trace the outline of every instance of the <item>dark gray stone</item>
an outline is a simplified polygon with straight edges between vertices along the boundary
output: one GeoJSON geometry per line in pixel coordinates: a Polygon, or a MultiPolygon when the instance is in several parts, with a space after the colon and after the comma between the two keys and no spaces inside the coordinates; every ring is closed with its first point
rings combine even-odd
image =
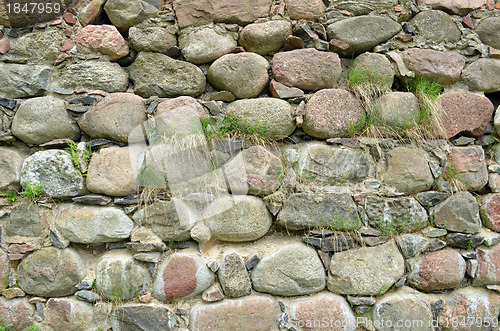
{"type": "Polygon", "coordinates": [[[242,257],[234,252],[232,253],[224,254],[221,265],[218,271],[219,280],[225,295],[230,298],[235,298],[251,294],[252,287],[250,279],[242,257]]]}
{"type": "Polygon", "coordinates": [[[401,235],[396,238],[396,241],[401,251],[406,258],[410,258],[415,256],[420,253],[424,252],[428,245],[429,240],[425,238],[418,235],[401,235]]]}
{"type": "Polygon", "coordinates": [[[329,237],[322,239],[321,251],[326,252],[333,252],[335,253],[347,250],[353,248],[355,245],[355,240],[350,236],[337,235],[329,237]]]}
{"type": "Polygon", "coordinates": [[[288,197],[282,210],[278,215],[277,222],[282,226],[290,230],[309,229],[321,227],[342,231],[357,229],[361,226],[361,220],[358,214],[356,205],[350,194],[344,193],[296,193],[288,197]]]}
{"type": "Polygon", "coordinates": [[[82,301],[88,302],[90,303],[94,303],[101,300],[101,297],[97,294],[93,292],[86,290],[80,290],[75,293],[76,298],[82,301]]]}
{"type": "Polygon", "coordinates": [[[434,216],[434,224],[438,227],[444,228],[450,231],[468,233],[472,234],[478,232],[481,227],[481,221],[479,215],[479,209],[476,200],[472,194],[468,192],[457,192],[431,209],[431,212],[434,216]]]}
{"type": "Polygon", "coordinates": [[[484,237],[477,235],[458,233],[450,233],[447,238],[448,246],[471,250],[471,249],[475,249],[484,242],[484,237]]]}
{"type": "Polygon", "coordinates": [[[424,206],[427,208],[432,207],[441,202],[445,200],[448,196],[448,194],[442,192],[432,191],[428,191],[426,192],[421,192],[416,195],[416,199],[424,206]]]}
{"type": "Polygon", "coordinates": [[[387,17],[373,16],[361,16],[357,17],[349,18],[330,24],[327,28],[328,36],[331,40],[333,38],[346,43],[350,46],[344,51],[342,53],[349,56],[358,54],[370,50],[377,45],[389,39],[398,33],[402,29],[400,24],[387,17]]]}
{"type": "Polygon", "coordinates": [[[158,305],[136,305],[129,305],[118,308],[116,314],[121,331],[158,331],[162,330],[169,331],[178,330],[179,320],[169,308],[158,305]]]}
{"type": "Polygon", "coordinates": [[[48,88],[49,83],[52,72],[50,66],[7,63],[0,62],[0,81],[4,82],[0,86],[0,96],[7,98],[23,98],[43,95],[48,88]]]}
{"type": "Polygon", "coordinates": [[[254,254],[249,258],[245,264],[245,265],[248,271],[249,270],[253,269],[260,261],[260,257],[259,259],[258,255],[254,254]]]}
{"type": "Polygon", "coordinates": [[[34,204],[21,204],[14,206],[3,228],[5,232],[8,236],[19,236],[36,237],[40,235],[44,229],[44,225],[40,216],[39,209],[38,205],[34,204]]]}
{"type": "Polygon", "coordinates": [[[93,194],[77,197],[72,198],[72,201],[76,203],[88,205],[95,205],[104,206],[109,204],[112,200],[110,197],[101,195],[93,194]]]}

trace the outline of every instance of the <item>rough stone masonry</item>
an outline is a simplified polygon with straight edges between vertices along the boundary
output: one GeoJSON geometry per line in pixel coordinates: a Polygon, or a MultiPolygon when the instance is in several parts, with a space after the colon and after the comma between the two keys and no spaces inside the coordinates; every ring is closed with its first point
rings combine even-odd
{"type": "Polygon", "coordinates": [[[249,330],[499,330],[500,285],[500,1],[496,0],[324,0],[125,0],[37,1],[8,0],[0,4],[0,329],[17,330],[249,330]]]}

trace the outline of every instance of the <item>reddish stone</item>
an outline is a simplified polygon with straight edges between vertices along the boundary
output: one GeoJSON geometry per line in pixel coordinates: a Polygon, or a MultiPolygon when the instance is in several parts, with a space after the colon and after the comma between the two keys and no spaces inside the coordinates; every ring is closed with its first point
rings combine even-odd
{"type": "Polygon", "coordinates": [[[438,318],[440,330],[468,331],[473,330],[495,330],[491,322],[497,320],[500,307],[500,294],[481,288],[469,287],[453,291],[444,301],[438,318]]]}
{"type": "Polygon", "coordinates": [[[261,17],[267,17],[272,4],[272,0],[255,0],[251,2],[244,1],[224,0],[217,1],[205,0],[176,0],[173,4],[179,26],[181,28],[192,25],[201,25],[213,22],[236,23],[246,24],[252,22],[261,17]]]}
{"type": "Polygon", "coordinates": [[[285,3],[283,2],[281,2],[278,8],[278,15],[283,16],[285,16],[285,3]]]}
{"type": "Polygon", "coordinates": [[[290,304],[290,319],[299,325],[303,326],[303,330],[324,330],[324,328],[318,328],[318,324],[313,321],[334,321],[331,326],[331,328],[327,328],[327,330],[354,330],[356,323],[355,317],[347,302],[342,296],[335,294],[321,294],[310,297],[302,298],[293,300],[290,304]],[[337,324],[333,324],[335,322],[339,323],[342,327],[332,328],[337,324]]]}
{"type": "Polygon", "coordinates": [[[79,50],[83,53],[87,53],[91,51],[97,51],[102,53],[108,55],[111,60],[117,60],[127,55],[129,51],[129,48],[126,41],[118,31],[116,27],[111,25],[88,25],[79,32],[75,37],[75,41],[79,50]]]}
{"type": "Polygon", "coordinates": [[[363,194],[359,193],[353,195],[353,198],[359,205],[364,206],[365,204],[365,202],[363,194]]]}
{"type": "Polygon", "coordinates": [[[179,256],[179,257],[172,259],[163,274],[164,288],[166,300],[170,300],[176,297],[178,298],[186,296],[194,292],[197,282],[196,273],[197,269],[196,264],[191,258],[184,256],[179,256]]]}
{"type": "Polygon", "coordinates": [[[500,245],[494,245],[491,249],[483,248],[479,248],[477,251],[477,260],[479,264],[478,271],[473,282],[473,286],[495,285],[500,285],[500,245]]]}
{"type": "Polygon", "coordinates": [[[158,300],[169,301],[174,298],[178,298],[190,296],[194,296],[200,294],[211,285],[214,279],[213,275],[200,257],[193,255],[179,253],[175,253],[162,263],[154,284],[154,295],[158,300]]]}
{"type": "Polygon", "coordinates": [[[500,9],[500,2],[497,2],[495,5],[495,9],[500,9]]]}
{"type": "Polygon", "coordinates": [[[338,52],[342,52],[347,50],[350,46],[349,44],[337,39],[333,38],[330,41],[330,46],[331,50],[338,52]]]}
{"type": "Polygon", "coordinates": [[[488,195],[483,203],[483,207],[486,212],[481,214],[482,221],[484,225],[490,229],[500,233],[500,193],[495,193],[497,194],[488,195]]]}
{"type": "Polygon", "coordinates": [[[395,6],[394,9],[395,12],[402,12],[402,8],[398,6],[395,6]]]}
{"type": "Polygon", "coordinates": [[[0,54],[5,54],[9,52],[10,48],[10,43],[8,38],[6,37],[2,39],[0,39],[0,54]]]}
{"type": "Polygon", "coordinates": [[[147,303],[151,302],[152,298],[152,294],[151,293],[147,293],[139,297],[139,302],[143,303],[147,303]]]}
{"type": "Polygon", "coordinates": [[[244,47],[238,46],[234,48],[229,52],[232,53],[238,53],[245,52],[245,49],[243,48],[244,47]]]}
{"type": "Polygon", "coordinates": [[[10,244],[8,248],[8,252],[14,254],[24,254],[33,251],[35,247],[31,245],[27,244],[10,244]]]}
{"type": "Polygon", "coordinates": [[[413,36],[409,34],[404,34],[402,35],[398,35],[396,38],[401,41],[404,42],[409,42],[413,40],[413,36]]]}
{"type": "Polygon", "coordinates": [[[472,14],[472,18],[477,19],[479,19],[483,17],[483,14],[479,12],[474,13],[472,14]]]}
{"type": "Polygon", "coordinates": [[[73,14],[69,13],[65,13],[63,16],[63,18],[66,22],[67,24],[74,25],[76,22],[76,18],[73,14]]]}
{"type": "Polygon", "coordinates": [[[71,37],[73,32],[72,31],[71,29],[66,28],[65,31],[65,36],[69,38],[71,37]]]}
{"type": "Polygon", "coordinates": [[[489,123],[493,115],[494,107],[491,101],[486,97],[467,92],[452,92],[443,94],[439,99],[440,103],[444,111],[443,121],[443,125],[448,139],[460,133],[477,138],[481,138],[486,130],[489,123]]]}
{"type": "Polygon", "coordinates": [[[61,19],[57,19],[53,21],[48,25],[51,26],[56,26],[62,24],[62,20],[61,19]]]}
{"type": "Polygon", "coordinates": [[[341,74],[341,70],[340,60],[337,54],[330,52],[323,52],[310,48],[283,52],[274,54],[272,70],[277,81],[288,86],[295,87],[306,90],[316,90],[324,88],[330,88],[334,86],[341,74]]]}
{"type": "Polygon", "coordinates": [[[291,51],[289,50],[299,49],[303,48],[303,40],[300,38],[296,36],[290,35],[285,39],[283,48],[284,48],[285,51],[291,51]]]}
{"type": "Polygon", "coordinates": [[[453,171],[455,177],[464,185],[467,190],[474,191],[478,191],[486,185],[488,180],[488,172],[485,160],[484,150],[479,146],[470,146],[466,147],[452,147],[448,157],[448,162],[450,167],[450,171],[453,171]]]}
{"type": "Polygon", "coordinates": [[[485,4],[486,9],[491,10],[493,10],[495,8],[495,4],[494,0],[487,0],[486,5],[485,4]]]}
{"type": "Polygon", "coordinates": [[[250,331],[263,331],[276,329],[276,325],[279,314],[278,306],[273,298],[265,297],[250,296],[242,299],[226,300],[221,302],[208,305],[199,304],[191,309],[190,325],[192,330],[227,330],[250,331]]]}
{"type": "Polygon", "coordinates": [[[62,52],[66,52],[70,50],[75,46],[72,40],[68,39],[66,39],[61,49],[62,52]]]}
{"type": "Polygon", "coordinates": [[[57,65],[63,62],[67,59],[71,58],[71,56],[65,53],[63,53],[57,60],[56,58],[55,64],[57,65]]]}
{"type": "Polygon", "coordinates": [[[466,271],[466,263],[462,256],[457,251],[450,249],[444,249],[438,251],[432,252],[426,255],[420,260],[416,260],[412,266],[412,271],[409,277],[409,282],[417,288],[425,291],[429,291],[453,288],[461,285],[466,271]]]}
{"type": "Polygon", "coordinates": [[[12,324],[12,330],[23,330],[33,323],[32,318],[33,310],[26,299],[19,299],[7,300],[0,297],[0,317],[2,325],[8,324],[12,324]]]}
{"type": "Polygon", "coordinates": [[[462,23],[463,26],[469,29],[473,29],[472,20],[470,16],[467,16],[463,18],[462,23]]]}
{"type": "Polygon", "coordinates": [[[224,296],[220,287],[218,286],[214,286],[214,287],[207,290],[202,294],[202,297],[203,301],[210,302],[215,302],[220,301],[224,299],[224,296]]]}
{"type": "Polygon", "coordinates": [[[24,297],[25,295],[25,294],[20,288],[12,287],[14,288],[10,288],[2,290],[2,295],[8,299],[12,299],[18,297],[24,297]]]}
{"type": "Polygon", "coordinates": [[[21,260],[24,256],[24,254],[8,254],[8,259],[12,261],[21,260]]]}
{"type": "Polygon", "coordinates": [[[289,17],[293,20],[298,20],[302,19],[309,20],[315,20],[322,16],[325,12],[326,8],[322,0],[285,0],[287,10],[289,17]]]}
{"type": "Polygon", "coordinates": [[[344,10],[339,10],[339,13],[345,16],[350,16],[348,17],[352,16],[352,13],[348,12],[350,11],[344,10]]]}

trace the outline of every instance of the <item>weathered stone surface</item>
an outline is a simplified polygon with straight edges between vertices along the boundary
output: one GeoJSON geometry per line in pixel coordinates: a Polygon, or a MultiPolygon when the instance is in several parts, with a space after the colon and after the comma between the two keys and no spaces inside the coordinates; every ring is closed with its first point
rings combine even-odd
{"type": "Polygon", "coordinates": [[[43,230],[44,225],[42,219],[39,207],[37,205],[25,204],[20,204],[13,207],[11,212],[5,224],[3,229],[8,236],[18,236],[35,237],[40,236],[43,230]]]}
{"type": "Polygon", "coordinates": [[[225,300],[222,302],[208,305],[200,304],[194,306],[191,310],[190,316],[191,328],[194,330],[230,330],[253,331],[264,331],[271,330],[276,327],[279,311],[278,306],[273,298],[265,296],[253,296],[244,298],[229,300],[225,300]]]}
{"type": "Polygon", "coordinates": [[[35,144],[41,144],[55,139],[64,138],[68,138],[77,141],[80,137],[80,132],[78,127],[72,118],[66,110],[66,101],[50,96],[45,97],[35,98],[29,99],[22,103],[17,111],[12,123],[12,131],[14,135],[26,143],[35,144]]]}
{"type": "Polygon", "coordinates": [[[346,182],[357,182],[362,180],[373,173],[374,165],[373,159],[364,151],[343,147],[329,146],[325,144],[313,143],[300,144],[296,146],[295,155],[296,159],[291,162],[298,162],[296,170],[298,175],[303,179],[317,184],[330,185],[338,184],[346,182]],[[305,155],[305,157],[298,157],[298,155],[305,155]]]}
{"type": "Polygon", "coordinates": [[[21,170],[21,185],[26,188],[26,181],[32,186],[41,185],[45,194],[54,197],[69,197],[79,195],[84,189],[84,185],[83,176],[75,172],[76,170],[70,155],[66,151],[58,150],[47,150],[35,153],[26,159],[23,164],[21,170]]]}
{"type": "Polygon", "coordinates": [[[146,305],[135,304],[131,305],[126,305],[119,307],[116,314],[121,331],[137,331],[160,330],[170,331],[177,330],[179,326],[179,319],[169,308],[159,305],[146,305]]]}
{"type": "Polygon", "coordinates": [[[415,330],[422,331],[428,330],[433,321],[433,315],[430,302],[421,294],[407,287],[403,287],[402,289],[384,296],[379,300],[373,309],[373,321],[379,321],[381,326],[378,330],[385,331],[391,330],[395,324],[398,330],[411,331],[415,330]]]}
{"type": "Polygon", "coordinates": [[[284,170],[280,159],[275,155],[262,146],[254,146],[243,150],[240,155],[243,159],[244,175],[242,175],[241,160],[239,156],[224,165],[225,173],[227,180],[230,184],[231,193],[236,194],[249,194],[263,196],[269,195],[277,190],[280,185],[280,176],[283,176],[284,170]]]}
{"type": "Polygon", "coordinates": [[[222,262],[218,272],[219,280],[225,295],[230,298],[235,298],[251,294],[252,285],[242,257],[236,252],[223,254],[222,262]]]}
{"type": "Polygon", "coordinates": [[[50,326],[56,330],[67,330],[84,331],[98,328],[95,323],[92,305],[78,300],[66,298],[52,298],[47,301],[45,313],[47,322],[50,326]]]}
{"type": "Polygon", "coordinates": [[[336,39],[348,44],[347,48],[340,53],[345,56],[352,56],[370,50],[379,44],[391,38],[403,29],[398,23],[387,17],[371,16],[360,16],[339,21],[332,24],[328,25],[327,30],[329,39],[336,39]]]}
{"type": "Polygon", "coordinates": [[[196,96],[202,93],[205,88],[205,76],[199,68],[192,64],[187,62],[175,60],[165,55],[149,52],[140,52],[134,62],[130,67],[130,78],[135,83],[134,92],[144,97],[149,97],[155,95],[161,97],[173,97],[181,95],[196,96]]]}
{"type": "Polygon", "coordinates": [[[288,86],[295,87],[306,90],[316,90],[324,88],[332,88],[338,80],[342,70],[340,64],[340,59],[336,53],[319,51],[312,48],[308,48],[276,53],[273,57],[273,63],[272,70],[276,80],[281,83],[288,86]]]}
{"type": "Polygon", "coordinates": [[[103,10],[103,6],[106,0],[91,0],[84,5],[79,8],[78,16],[80,23],[84,26],[97,23],[101,14],[103,10]]]}
{"type": "Polygon", "coordinates": [[[418,124],[420,115],[420,109],[418,100],[413,93],[407,92],[390,92],[381,96],[376,102],[374,107],[380,120],[386,125],[396,130],[401,129],[405,130],[414,127],[418,124]]]}
{"type": "Polygon", "coordinates": [[[425,251],[429,244],[429,240],[419,235],[407,234],[396,237],[396,241],[402,253],[405,258],[411,258],[425,251]]]}
{"type": "Polygon", "coordinates": [[[500,285],[500,245],[496,245],[491,248],[479,248],[477,251],[477,260],[479,264],[478,273],[477,271],[476,277],[473,282],[473,286],[496,285],[500,285]]]}
{"type": "Polygon", "coordinates": [[[62,236],[71,242],[87,244],[97,244],[118,241],[128,238],[134,225],[131,219],[120,209],[112,207],[102,207],[84,206],[64,205],[60,207],[55,223],[56,227],[62,236]]]}
{"type": "Polygon", "coordinates": [[[139,52],[141,51],[163,53],[167,52],[171,48],[177,46],[177,39],[175,34],[177,30],[173,26],[163,27],[156,27],[131,27],[129,30],[130,47],[139,52]]]}
{"type": "Polygon", "coordinates": [[[412,198],[404,198],[384,199],[373,196],[368,196],[365,201],[365,206],[366,212],[369,218],[369,222],[372,227],[381,229],[383,231],[390,231],[392,229],[398,232],[412,232],[420,230],[424,228],[428,225],[428,218],[426,210],[420,205],[416,199],[412,198]]]}
{"type": "Polygon", "coordinates": [[[75,38],[75,42],[80,52],[84,54],[93,52],[99,52],[108,56],[110,60],[115,61],[125,56],[129,53],[129,48],[127,43],[118,31],[116,27],[112,25],[88,25],[78,32],[75,38]]]}
{"type": "Polygon", "coordinates": [[[392,65],[389,60],[384,54],[372,53],[367,52],[362,54],[357,57],[349,69],[352,74],[357,80],[356,84],[361,84],[365,83],[370,84],[381,84],[391,89],[393,82],[395,73],[392,65]]]}
{"type": "Polygon", "coordinates": [[[62,29],[49,29],[44,31],[37,31],[21,36],[16,39],[11,39],[10,50],[7,56],[20,62],[37,63],[45,63],[52,66],[60,52],[60,50],[63,45],[65,38],[62,29]]]}
{"type": "Polygon", "coordinates": [[[318,228],[318,227],[334,229],[340,231],[354,230],[361,226],[361,220],[358,214],[356,205],[350,194],[344,193],[296,193],[289,196],[277,218],[277,223],[289,230],[296,230],[318,228]]]}
{"type": "Polygon", "coordinates": [[[479,209],[476,200],[473,195],[468,192],[458,192],[449,197],[444,201],[432,208],[430,212],[434,215],[434,223],[436,226],[444,228],[451,231],[469,233],[477,233],[481,227],[481,222],[479,216],[479,209]]]}
{"type": "Polygon", "coordinates": [[[258,98],[254,99],[237,100],[227,106],[227,113],[229,117],[239,122],[243,128],[247,127],[249,131],[255,131],[264,135],[273,140],[283,139],[292,134],[296,127],[295,120],[293,114],[293,110],[289,103],[283,100],[272,98],[258,98]]]}
{"type": "Polygon", "coordinates": [[[288,14],[291,19],[296,20],[304,19],[307,20],[315,20],[322,16],[325,12],[326,8],[324,2],[321,0],[315,0],[311,1],[303,0],[285,0],[285,2],[288,14]]]}
{"type": "Polygon", "coordinates": [[[20,175],[21,169],[25,156],[17,150],[13,148],[5,147],[0,147],[0,191],[6,191],[18,189],[20,186],[20,175]]]}
{"type": "Polygon", "coordinates": [[[483,91],[486,93],[491,93],[500,91],[500,62],[498,59],[480,58],[466,67],[462,73],[462,80],[468,85],[470,90],[475,91],[483,91]]]}
{"type": "Polygon", "coordinates": [[[129,300],[135,297],[139,294],[147,291],[151,283],[151,277],[149,271],[144,267],[136,262],[130,254],[126,251],[118,251],[114,250],[107,253],[102,256],[96,267],[96,275],[95,282],[96,290],[107,299],[112,300],[129,300]]]}
{"type": "Polygon", "coordinates": [[[244,25],[254,21],[258,18],[267,16],[272,3],[272,0],[262,0],[250,1],[246,0],[228,1],[220,1],[214,2],[207,0],[179,0],[174,2],[174,8],[180,29],[190,25],[201,25],[213,22],[236,23],[244,25]]]}
{"type": "Polygon", "coordinates": [[[467,190],[477,191],[484,187],[488,180],[488,172],[485,160],[484,150],[479,146],[468,146],[466,147],[454,147],[450,148],[450,152],[448,155],[448,161],[450,169],[449,171],[464,185],[467,190]]]}
{"type": "Polygon", "coordinates": [[[441,105],[444,112],[442,120],[446,135],[448,139],[460,133],[480,139],[483,136],[492,117],[494,109],[493,105],[488,98],[471,93],[465,92],[450,92],[442,95],[439,99],[441,105]]]}
{"type": "Polygon", "coordinates": [[[187,61],[196,64],[209,63],[228,53],[238,45],[234,37],[225,30],[217,26],[208,26],[200,29],[187,29],[187,31],[181,31],[179,38],[179,46],[183,55],[187,61]]]}
{"type": "Polygon", "coordinates": [[[443,10],[451,14],[461,15],[463,16],[473,10],[480,8],[485,4],[485,0],[469,0],[465,1],[457,0],[444,0],[446,1],[438,0],[423,0],[422,3],[429,6],[434,9],[443,10]]]}
{"type": "Polygon", "coordinates": [[[348,331],[354,331],[356,326],[356,320],[354,314],[346,300],[341,295],[323,293],[317,295],[308,297],[295,299],[290,302],[290,317],[294,324],[304,326],[304,330],[318,330],[318,324],[313,321],[323,321],[323,326],[325,326],[325,321],[332,322],[327,325],[330,327],[320,327],[319,329],[330,330],[336,329],[348,331]]]}
{"type": "Polygon", "coordinates": [[[410,21],[420,35],[429,41],[434,43],[455,42],[459,40],[461,36],[461,33],[455,23],[448,14],[438,10],[432,10],[428,11],[423,11],[414,16],[410,21]]]}
{"type": "Polygon", "coordinates": [[[281,83],[272,80],[269,86],[269,90],[274,98],[286,99],[293,98],[299,98],[304,96],[304,92],[300,89],[293,87],[289,87],[281,83]]]}
{"type": "MultiPolygon", "coordinates": [[[[479,36],[482,42],[494,48],[500,49],[500,17],[489,17],[480,21],[478,25],[475,30],[479,36]]],[[[475,0],[480,2],[482,0],[475,0]]]]}
{"type": "Polygon", "coordinates": [[[112,63],[103,61],[86,61],[71,64],[63,68],[59,74],[59,78],[56,84],[57,85],[62,88],[72,90],[82,89],[91,90],[102,90],[109,93],[126,91],[128,84],[128,75],[126,71],[116,63],[112,63]]]}
{"type": "Polygon", "coordinates": [[[2,326],[4,325],[11,324],[13,330],[24,330],[33,323],[33,307],[29,304],[27,299],[21,299],[7,300],[3,298],[0,298],[0,315],[2,326]]]}
{"type": "Polygon", "coordinates": [[[175,298],[192,297],[200,294],[212,284],[214,280],[214,275],[207,267],[204,262],[199,256],[185,253],[174,253],[167,258],[159,267],[153,286],[154,296],[161,301],[169,301],[175,298]]]}
{"type": "Polygon", "coordinates": [[[335,137],[342,137],[349,133],[349,131],[359,123],[365,114],[365,112],[357,98],[353,94],[346,90],[340,89],[325,89],[315,93],[309,100],[306,106],[306,111],[302,128],[308,134],[314,137],[324,139],[335,137]]]}
{"type": "Polygon", "coordinates": [[[313,293],[321,291],[325,287],[326,279],[323,265],[315,250],[303,244],[297,244],[284,247],[277,252],[262,259],[253,270],[251,276],[254,289],[259,292],[269,293],[274,295],[289,296],[301,295],[313,293]]]}
{"type": "Polygon", "coordinates": [[[162,1],[150,0],[107,0],[104,6],[104,9],[111,22],[119,29],[124,32],[128,31],[129,28],[153,16],[161,9],[162,1]]]}
{"type": "Polygon", "coordinates": [[[266,55],[267,53],[279,50],[283,45],[286,38],[292,34],[292,26],[290,22],[283,20],[272,20],[267,22],[250,24],[246,26],[241,30],[239,38],[239,43],[244,47],[246,51],[256,53],[260,55],[266,55]]]}
{"type": "Polygon", "coordinates": [[[410,273],[408,280],[411,285],[421,290],[428,291],[440,290],[454,288],[460,286],[464,278],[466,269],[466,264],[464,258],[456,251],[449,248],[429,253],[420,258],[413,259],[409,259],[408,263],[410,267],[410,273]]]}
{"type": "Polygon", "coordinates": [[[86,266],[76,251],[72,248],[60,249],[53,247],[48,247],[37,251],[29,255],[22,260],[17,269],[19,284],[22,290],[28,294],[46,297],[56,297],[70,295],[76,291],[76,285],[81,282],[87,273],[86,266]]]}
{"type": "Polygon", "coordinates": [[[389,153],[388,166],[386,171],[382,177],[385,184],[395,187],[401,192],[408,193],[412,193],[429,190],[434,180],[429,167],[426,153],[418,149],[406,147],[398,147],[393,149],[389,153]]]}
{"type": "Polygon", "coordinates": [[[26,65],[0,62],[0,80],[4,83],[0,85],[0,96],[10,98],[19,98],[37,96],[43,95],[43,94],[48,88],[50,78],[52,74],[52,70],[49,66],[39,65],[26,65]]]}
{"type": "Polygon", "coordinates": [[[93,108],[85,113],[79,120],[79,124],[83,131],[93,138],[104,138],[120,142],[128,142],[129,136],[133,129],[147,120],[146,109],[142,98],[133,94],[127,93],[113,93],[104,98],[93,108]]]}
{"type": "Polygon", "coordinates": [[[465,65],[465,60],[463,56],[456,52],[448,51],[442,52],[429,49],[412,48],[402,53],[403,60],[408,69],[414,72],[416,76],[420,76],[444,85],[448,85],[457,82],[465,65]]]}
{"type": "Polygon", "coordinates": [[[483,197],[482,205],[482,209],[481,215],[482,223],[488,228],[496,232],[500,232],[500,194],[494,193],[496,194],[491,194],[483,197]]]}
{"type": "Polygon", "coordinates": [[[209,68],[207,76],[208,82],[213,86],[219,90],[225,90],[231,92],[237,98],[250,98],[258,96],[260,92],[264,89],[268,82],[269,78],[268,74],[269,64],[267,60],[258,54],[247,52],[233,54],[227,54],[214,61],[209,68]]]}
{"type": "Polygon", "coordinates": [[[210,216],[204,220],[205,224],[210,228],[213,238],[224,241],[232,241],[237,242],[255,240],[265,235],[269,229],[272,223],[272,218],[263,201],[257,197],[232,195],[220,198],[207,207],[206,214],[210,216]]]}
{"type": "Polygon", "coordinates": [[[368,14],[373,11],[378,11],[389,10],[399,3],[395,0],[383,0],[379,1],[375,0],[331,0],[329,6],[339,10],[346,10],[356,16],[368,14]]]}
{"type": "Polygon", "coordinates": [[[133,154],[130,147],[111,147],[101,149],[95,154],[92,157],[88,167],[87,186],[88,190],[95,193],[99,193],[111,196],[126,196],[137,191],[138,187],[137,182],[137,162],[131,159],[133,154]]]}
{"type": "Polygon", "coordinates": [[[364,247],[334,254],[331,261],[327,285],[329,290],[334,293],[358,295],[370,295],[383,294],[398,280],[404,275],[404,260],[393,240],[389,242],[372,248],[364,247]]]}
{"type": "Polygon", "coordinates": [[[190,229],[193,224],[188,223],[184,223],[185,217],[189,211],[181,209],[182,205],[179,201],[157,201],[147,207],[135,212],[132,218],[138,225],[147,226],[161,239],[167,242],[171,240],[178,241],[188,240],[190,237],[190,229]]]}
{"type": "Polygon", "coordinates": [[[439,326],[444,329],[449,328],[460,331],[477,330],[491,330],[492,323],[487,322],[496,320],[498,312],[500,308],[500,294],[482,288],[470,287],[466,287],[452,292],[444,301],[438,318],[439,326]],[[459,322],[465,321],[463,324],[459,322]],[[469,322],[466,321],[469,318],[469,322]]]}

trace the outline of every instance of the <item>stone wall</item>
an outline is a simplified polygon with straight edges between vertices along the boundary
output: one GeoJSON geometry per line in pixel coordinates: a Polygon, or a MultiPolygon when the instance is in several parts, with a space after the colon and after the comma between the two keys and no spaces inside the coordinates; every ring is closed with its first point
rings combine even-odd
{"type": "Polygon", "coordinates": [[[337,0],[86,0],[62,2],[64,11],[44,23],[45,16],[27,15],[19,22],[0,4],[0,194],[1,247],[0,252],[0,325],[11,330],[213,330],[497,330],[500,307],[500,148],[500,0],[407,1],[337,0]]]}

